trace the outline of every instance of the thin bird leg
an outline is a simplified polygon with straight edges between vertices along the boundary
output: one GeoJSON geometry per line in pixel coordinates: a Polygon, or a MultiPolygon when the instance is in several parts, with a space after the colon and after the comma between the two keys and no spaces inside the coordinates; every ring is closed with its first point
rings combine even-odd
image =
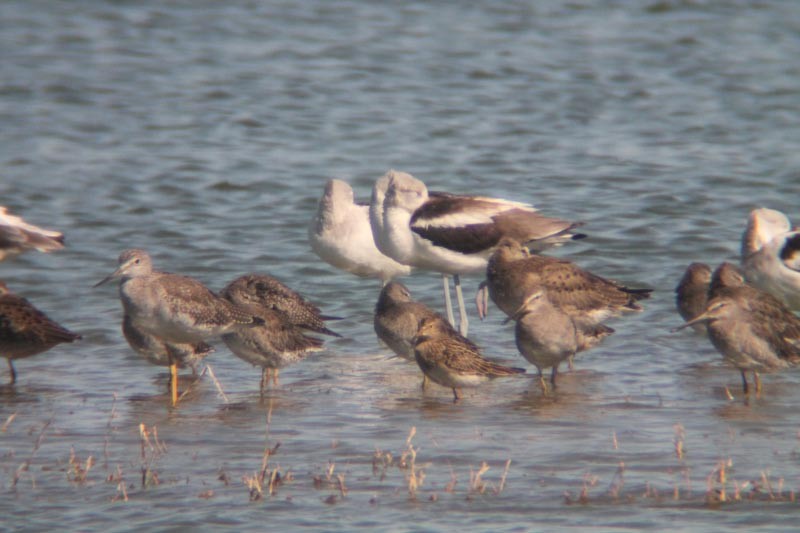
{"type": "Polygon", "coordinates": [[[421,388],[423,392],[426,388],[428,381],[427,375],[423,373],[423,379],[421,384],[421,388]]]}
{"type": "Polygon", "coordinates": [[[279,368],[274,368],[272,376],[273,386],[276,387],[279,385],[279,379],[278,381],[279,375],[279,368]]]}
{"type": "Polygon", "coordinates": [[[483,281],[479,286],[475,299],[476,308],[478,312],[479,317],[482,321],[488,314],[488,286],[486,281],[483,281]]]}
{"type": "Polygon", "coordinates": [[[177,363],[171,352],[171,351],[168,347],[168,356],[170,372],[170,383],[171,401],[173,408],[178,402],[178,368],[177,363]]]}
{"type": "Polygon", "coordinates": [[[455,403],[457,403],[460,399],[461,397],[457,388],[453,388],[454,402],[455,403]]]}
{"type": "Polygon", "coordinates": [[[460,276],[457,274],[453,276],[456,293],[457,301],[459,308],[459,314],[460,318],[459,331],[463,336],[467,336],[469,324],[460,281],[460,276]]]}
{"type": "Polygon", "coordinates": [[[548,396],[548,386],[541,369],[538,369],[538,376],[543,392],[544,396],[548,396]]]}
{"type": "Polygon", "coordinates": [[[746,377],[746,371],[744,370],[740,370],[743,384],[743,392],[745,395],[749,394],[749,390],[748,383],[746,377]]]}
{"type": "Polygon", "coordinates": [[[455,326],[455,322],[452,308],[452,304],[449,287],[449,275],[445,274],[442,274],[443,288],[445,304],[446,311],[446,315],[449,323],[453,326],[455,326]]]}
{"type": "Polygon", "coordinates": [[[757,371],[753,371],[753,373],[756,389],[756,395],[759,396],[761,392],[762,387],[761,385],[761,381],[759,373],[757,371]]]}
{"type": "Polygon", "coordinates": [[[558,372],[558,366],[554,365],[552,368],[550,381],[552,385],[553,390],[555,390],[556,386],[556,379],[558,372]]]}
{"type": "Polygon", "coordinates": [[[573,371],[574,369],[574,354],[570,354],[567,360],[568,368],[569,371],[573,371]]]}
{"type": "Polygon", "coordinates": [[[267,367],[263,367],[262,370],[260,384],[260,394],[261,398],[263,398],[265,390],[267,386],[269,379],[269,370],[267,367]]]}
{"type": "Polygon", "coordinates": [[[8,363],[10,372],[10,380],[9,385],[13,385],[16,381],[16,372],[14,367],[10,358],[7,359],[8,363]]]}

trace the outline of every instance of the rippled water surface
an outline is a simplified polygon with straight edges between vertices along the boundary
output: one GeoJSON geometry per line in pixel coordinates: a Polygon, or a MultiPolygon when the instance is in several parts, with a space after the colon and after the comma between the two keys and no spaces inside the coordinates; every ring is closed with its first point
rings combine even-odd
{"type": "MultiPolygon", "coordinates": [[[[796,117],[800,95],[800,4],[792,2],[653,1],[605,2],[372,3],[368,2],[3,2],[0,6],[0,201],[31,222],[66,232],[68,248],[53,255],[31,254],[0,264],[0,277],[84,340],[17,363],[19,383],[0,391],[0,510],[6,527],[114,530],[204,527],[431,530],[450,528],[515,531],[575,526],[701,530],[734,526],[784,530],[797,522],[800,372],[766,376],[763,396],[744,401],[738,376],[701,335],[669,332],[680,323],[671,293],[688,262],[735,260],[748,210],[769,205],[800,221],[800,131],[796,117]],[[305,232],[326,178],[345,178],[365,200],[373,181],[390,168],[406,169],[435,189],[493,195],[531,202],[548,214],[585,221],[590,238],[556,252],[604,276],[655,289],[643,313],[613,321],[616,334],[578,360],[554,398],[543,399],[533,377],[493,382],[453,405],[450,392],[437,386],[421,393],[417,368],[389,357],[372,330],[372,309],[380,287],[322,264],[309,249],[305,232]],[[165,371],[148,365],[129,349],[120,332],[121,308],[114,287],[90,288],[114,269],[119,251],[134,246],[148,249],[161,269],[191,274],[216,289],[249,270],[271,273],[342,319],[334,325],[344,338],[328,341],[326,351],[282,372],[282,385],[260,402],[257,371],[220,346],[210,360],[228,402],[207,377],[195,382],[176,410],[167,406],[165,371]],[[270,448],[263,496],[252,485],[270,448]],[[272,495],[266,486],[272,472],[282,476],[272,495]],[[415,473],[420,482],[413,499],[408,493],[415,473]]],[[[521,366],[510,327],[495,307],[481,324],[474,315],[471,336],[492,357],[521,366]]],[[[420,271],[405,280],[418,299],[440,307],[438,276],[420,271]]],[[[480,278],[464,281],[472,294],[480,278]]]]}

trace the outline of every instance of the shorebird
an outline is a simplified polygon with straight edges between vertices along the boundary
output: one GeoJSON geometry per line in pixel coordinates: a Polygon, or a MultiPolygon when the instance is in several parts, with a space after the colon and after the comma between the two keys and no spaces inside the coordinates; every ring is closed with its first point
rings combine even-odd
{"type": "Polygon", "coordinates": [[[43,252],[48,252],[64,248],[64,237],[62,233],[41,228],[27,223],[20,217],[11,215],[6,207],[0,205],[0,262],[30,249],[34,249],[43,252]]]}
{"type": "Polygon", "coordinates": [[[475,387],[491,379],[525,373],[524,369],[508,367],[491,362],[483,358],[475,345],[456,331],[439,316],[422,318],[415,341],[415,358],[420,368],[429,379],[441,385],[452,389],[455,402],[460,399],[459,390],[464,387],[475,387]]]}
{"type": "Polygon", "coordinates": [[[438,193],[429,193],[423,182],[404,172],[390,171],[386,193],[383,204],[383,227],[381,235],[375,239],[382,252],[401,263],[442,273],[446,307],[448,319],[454,323],[449,294],[449,276],[453,276],[460,313],[459,329],[464,336],[467,332],[468,323],[459,276],[484,271],[489,256],[502,237],[510,236],[536,249],[541,249],[585,236],[580,234],[572,234],[572,230],[582,224],[546,217],[528,204],[495,198],[438,193]]]}
{"type": "Polygon", "coordinates": [[[170,353],[174,359],[178,368],[190,367],[195,374],[198,364],[207,356],[216,351],[213,347],[205,342],[170,344],[155,336],[145,332],[134,325],[129,315],[125,314],[122,323],[122,329],[123,335],[131,348],[146,359],[149,363],[159,366],[170,366],[170,353]]]}
{"type": "Polygon", "coordinates": [[[747,226],[742,237],[742,257],[741,262],[746,279],[753,285],[766,291],[781,300],[794,310],[800,310],[800,231],[791,229],[790,221],[783,213],[770,209],[762,208],[751,211],[747,226]]]}
{"type": "Polygon", "coordinates": [[[723,263],[713,274],[707,307],[703,313],[674,330],[675,331],[700,323],[706,323],[710,340],[723,357],[740,371],[745,395],[749,392],[746,372],[752,370],[757,394],[761,389],[760,372],[779,370],[800,362],[800,319],[780,301],[768,293],[746,284],[735,267],[729,263],[723,263]]]}
{"type": "Polygon", "coordinates": [[[262,397],[271,379],[273,384],[278,385],[279,369],[304,359],[309,353],[322,350],[323,340],[305,335],[302,327],[292,323],[289,316],[271,307],[266,306],[262,301],[257,282],[247,283],[258,276],[248,275],[236,279],[222,290],[220,295],[234,304],[263,319],[263,325],[225,334],[221,337],[233,354],[245,361],[262,368],[260,387],[262,397]]]}
{"type": "Polygon", "coordinates": [[[326,320],[336,320],[340,318],[323,315],[320,309],[315,305],[277,279],[269,275],[252,273],[240,276],[228,284],[224,290],[225,293],[233,293],[244,303],[275,311],[284,316],[289,323],[300,328],[316,333],[337,337],[342,336],[324,326],[326,320]]]}
{"type": "MultiPolygon", "coordinates": [[[[686,321],[691,320],[701,314],[705,309],[707,305],[709,287],[711,279],[711,269],[707,264],[694,262],[689,265],[679,283],[675,289],[676,297],[676,306],[681,317],[686,321]]],[[[706,329],[704,324],[698,324],[693,327],[695,331],[702,332],[706,329]]]]}
{"type": "Polygon", "coordinates": [[[59,344],[76,341],[82,337],[64,328],[49,318],[26,299],[11,292],[5,283],[0,282],[0,356],[7,358],[10,372],[10,385],[15,384],[17,375],[12,360],[32,356],[46,351],[59,344]]]}
{"type": "MultiPolygon", "coordinates": [[[[568,260],[527,253],[528,249],[514,239],[503,238],[489,260],[486,270],[488,294],[499,308],[509,317],[513,317],[531,295],[539,290],[544,289],[551,304],[569,315],[580,325],[596,325],[609,318],[628,311],[641,311],[636,301],[650,297],[651,289],[632,289],[584,270],[568,260]]],[[[479,313],[482,317],[486,314],[485,291],[478,295],[479,313]]]]}
{"type": "MultiPolygon", "coordinates": [[[[409,291],[404,285],[393,280],[383,287],[376,305],[373,323],[374,329],[378,337],[398,356],[411,362],[415,362],[415,350],[414,341],[417,335],[420,323],[423,319],[432,318],[441,318],[441,325],[450,325],[441,315],[423,303],[413,300],[409,291]]],[[[422,389],[426,387],[427,377],[423,372],[422,389]]],[[[452,333],[458,335],[453,328],[452,333]]],[[[473,345],[474,349],[479,349],[473,345]]]]}
{"type": "Polygon", "coordinates": [[[384,285],[394,277],[408,275],[411,271],[411,267],[399,263],[380,252],[375,244],[369,217],[369,206],[356,204],[352,187],[344,181],[332,179],[327,182],[324,193],[319,202],[317,212],[308,229],[309,241],[312,249],[319,257],[333,266],[361,277],[378,278],[384,285]]]}
{"type": "Polygon", "coordinates": [[[588,349],[596,345],[604,338],[614,332],[612,328],[599,324],[590,326],[577,324],[571,316],[550,302],[545,289],[540,289],[528,296],[521,307],[512,317],[516,320],[515,339],[518,350],[530,363],[536,366],[543,391],[547,395],[548,388],[542,372],[547,368],[552,368],[550,380],[552,387],[556,388],[556,378],[560,363],[571,358],[577,353],[588,349]]]}
{"type": "Polygon", "coordinates": [[[150,256],[142,249],[129,249],[121,253],[118,260],[119,266],[113,273],[96,284],[98,286],[115,279],[120,279],[119,291],[124,311],[135,328],[165,342],[170,369],[171,397],[173,406],[177,404],[178,397],[177,370],[180,356],[175,350],[175,345],[198,343],[206,339],[248,327],[263,324],[263,320],[241,309],[215,294],[201,283],[193,278],[154,270],[150,256]]]}

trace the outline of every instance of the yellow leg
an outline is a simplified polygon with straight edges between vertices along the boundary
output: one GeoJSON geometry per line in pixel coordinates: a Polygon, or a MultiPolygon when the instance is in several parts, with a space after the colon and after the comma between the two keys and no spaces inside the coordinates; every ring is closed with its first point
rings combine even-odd
{"type": "Polygon", "coordinates": [[[276,387],[279,385],[278,379],[279,375],[279,370],[280,369],[277,368],[273,369],[273,377],[272,375],[273,386],[276,387]]]}
{"type": "Polygon", "coordinates": [[[548,396],[548,386],[545,377],[541,374],[540,373],[539,378],[543,393],[544,396],[548,396]]]}
{"type": "Polygon", "coordinates": [[[172,406],[176,406],[178,402],[178,370],[177,363],[171,361],[170,366],[170,374],[171,396],[172,406]]]}
{"type": "Polygon", "coordinates": [[[756,396],[760,395],[762,387],[762,385],[759,373],[756,371],[753,372],[754,377],[756,392],[756,396]]]}

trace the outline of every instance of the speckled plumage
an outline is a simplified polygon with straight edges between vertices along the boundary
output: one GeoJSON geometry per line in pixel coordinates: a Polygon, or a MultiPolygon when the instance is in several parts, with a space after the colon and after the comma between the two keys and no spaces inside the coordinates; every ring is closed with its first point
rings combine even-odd
{"type": "Polygon", "coordinates": [[[543,377],[543,369],[552,368],[550,381],[555,388],[559,364],[573,356],[598,344],[601,340],[615,331],[605,325],[579,325],[571,316],[552,304],[549,300],[545,290],[539,290],[531,295],[514,317],[516,321],[515,332],[515,339],[518,350],[529,362],[537,367],[543,389],[547,393],[547,387],[543,377]]]}
{"type": "MultiPolygon", "coordinates": [[[[305,328],[293,323],[289,316],[260,302],[263,295],[258,281],[254,281],[259,276],[250,275],[237,278],[222,291],[222,296],[264,320],[263,325],[223,335],[222,339],[234,355],[254,365],[262,367],[262,376],[260,389],[263,394],[272,372],[273,383],[277,383],[278,371],[282,368],[302,360],[310,353],[322,350],[323,341],[304,334],[305,328]]],[[[277,283],[273,278],[267,278],[277,283]]]]}
{"type": "Polygon", "coordinates": [[[64,245],[64,237],[62,233],[45,229],[29,224],[19,217],[10,214],[6,207],[0,206],[0,262],[28,250],[33,249],[43,252],[47,252],[62,249],[64,245]]]}
{"type": "Polygon", "coordinates": [[[317,333],[338,337],[341,335],[325,327],[325,320],[332,320],[336,318],[323,315],[318,307],[272,276],[261,274],[246,274],[235,279],[226,286],[221,293],[226,298],[241,304],[251,304],[259,307],[276,311],[284,315],[290,323],[298,327],[317,333]]]}
{"type": "MultiPolygon", "coordinates": [[[[415,361],[414,348],[414,340],[417,335],[420,323],[423,319],[439,317],[444,321],[441,315],[423,303],[414,301],[406,287],[398,282],[389,282],[382,290],[376,305],[373,324],[377,336],[396,354],[406,360],[415,361]]],[[[448,327],[450,323],[444,322],[448,327]]]]}
{"type": "Polygon", "coordinates": [[[10,385],[16,382],[16,373],[11,360],[29,357],[44,352],[59,344],[79,340],[81,336],[70,331],[56,323],[35,307],[26,299],[11,292],[4,283],[0,281],[0,356],[7,358],[10,372],[10,385]]]}
{"type": "Polygon", "coordinates": [[[119,292],[125,314],[134,328],[163,341],[167,349],[171,376],[171,394],[173,406],[177,403],[177,368],[180,358],[179,354],[172,351],[180,344],[198,344],[206,339],[264,323],[261,319],[218,296],[198,281],[186,276],[157,271],[153,267],[151,257],[142,249],[129,249],[121,253],[118,260],[119,266],[113,273],[101,281],[96,286],[114,279],[120,279],[119,292]]]}
{"type": "Polygon", "coordinates": [[[459,331],[464,335],[468,334],[468,321],[460,283],[460,275],[480,272],[485,270],[488,257],[503,236],[512,236],[539,250],[584,236],[571,231],[582,224],[543,216],[535,207],[524,203],[497,198],[441,193],[430,193],[424,183],[407,173],[391,170],[382,209],[383,224],[373,224],[373,229],[380,228],[381,234],[374,239],[382,252],[401,263],[442,273],[448,320],[454,323],[454,317],[450,305],[448,276],[453,275],[460,315],[459,331]]]}
{"type": "Polygon", "coordinates": [[[460,398],[459,389],[463,387],[475,387],[490,379],[524,373],[524,369],[508,367],[484,359],[475,345],[456,331],[440,317],[429,317],[421,321],[415,343],[415,358],[420,368],[429,379],[441,385],[452,389],[456,401],[460,398]]]}
{"type": "Polygon", "coordinates": [[[683,325],[679,329],[699,323],[706,323],[710,340],[724,358],[741,371],[744,393],[748,392],[746,370],[754,371],[757,392],[760,387],[758,372],[778,370],[800,362],[800,319],[780,301],[768,293],[746,284],[735,266],[724,262],[712,275],[712,289],[707,307],[703,313],[683,325]]]}
{"type": "Polygon", "coordinates": [[[631,289],[582,269],[567,260],[527,253],[526,248],[513,239],[506,238],[501,241],[489,260],[486,271],[489,295],[498,307],[509,316],[513,316],[531,294],[541,289],[546,290],[548,301],[581,324],[595,325],[624,311],[637,311],[642,309],[636,302],[649,296],[651,289],[631,289]]]}

